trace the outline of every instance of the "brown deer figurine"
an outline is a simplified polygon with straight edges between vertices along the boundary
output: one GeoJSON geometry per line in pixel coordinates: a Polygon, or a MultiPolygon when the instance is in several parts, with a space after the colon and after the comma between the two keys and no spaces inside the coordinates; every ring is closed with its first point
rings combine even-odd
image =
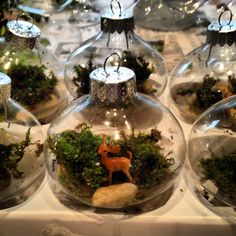
{"type": "Polygon", "coordinates": [[[112,153],[116,154],[117,153],[120,151],[120,146],[118,145],[109,145],[109,147],[106,143],[106,137],[104,134],[103,137],[102,143],[99,148],[98,151],[98,152],[101,156],[101,160],[103,164],[107,169],[109,172],[109,183],[111,186],[113,170],[114,171],[121,171],[126,174],[126,175],[131,183],[132,182],[132,178],[129,171],[131,165],[132,153],[129,151],[127,151],[128,155],[128,158],[124,157],[110,157],[110,158],[107,156],[109,152],[112,153]]]}

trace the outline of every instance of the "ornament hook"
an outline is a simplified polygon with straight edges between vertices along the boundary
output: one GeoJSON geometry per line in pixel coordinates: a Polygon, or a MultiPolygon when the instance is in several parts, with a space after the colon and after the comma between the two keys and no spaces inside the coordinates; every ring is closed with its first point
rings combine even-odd
{"type": "Polygon", "coordinates": [[[30,18],[31,23],[32,23],[30,27],[28,28],[29,30],[32,29],[33,25],[34,27],[34,20],[29,14],[22,12],[24,13],[19,14],[16,19],[17,26],[19,27],[19,26],[18,22],[20,17],[24,16],[28,18],[29,20],[30,18]]]}
{"type": "Polygon", "coordinates": [[[119,11],[119,16],[120,18],[122,14],[121,9],[121,5],[119,1],[117,0],[111,0],[110,5],[111,10],[113,15],[115,15],[113,8],[113,2],[116,2],[118,5],[119,9],[120,13],[119,11]]]}
{"type": "Polygon", "coordinates": [[[218,22],[221,27],[222,25],[221,18],[224,13],[228,11],[230,14],[230,16],[228,24],[229,26],[232,21],[233,15],[232,11],[228,8],[224,8],[221,12],[218,18],[218,22]]]}
{"type": "Polygon", "coordinates": [[[109,56],[108,55],[104,62],[103,68],[106,74],[106,76],[109,76],[109,74],[106,70],[106,66],[107,62],[111,56],[115,55],[119,58],[118,62],[118,66],[116,70],[117,74],[118,73],[120,66],[121,62],[120,64],[121,59],[120,55],[116,52],[112,52],[109,56]]]}

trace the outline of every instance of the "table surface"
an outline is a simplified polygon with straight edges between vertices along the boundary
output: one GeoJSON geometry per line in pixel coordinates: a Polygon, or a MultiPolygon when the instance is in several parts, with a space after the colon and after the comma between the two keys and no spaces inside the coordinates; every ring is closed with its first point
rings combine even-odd
{"type": "MultiPolygon", "coordinates": [[[[105,236],[134,235],[138,236],[146,235],[171,236],[175,235],[188,236],[208,235],[221,236],[232,236],[236,235],[236,220],[235,213],[232,209],[232,214],[225,213],[225,207],[215,207],[210,210],[198,199],[188,174],[187,168],[185,168],[181,177],[180,184],[166,204],[159,208],[142,214],[102,213],[98,214],[92,209],[81,209],[81,211],[74,211],[64,206],[55,198],[48,185],[47,176],[46,176],[42,185],[32,198],[21,205],[10,209],[0,211],[0,236],[23,236],[27,235],[34,236],[39,236],[43,235],[52,236],[101,235],[105,236]]],[[[137,33],[147,40],[152,41],[163,39],[165,40],[165,46],[163,54],[169,70],[186,54],[199,45],[204,41],[205,36],[202,35],[202,29],[192,29],[182,32],[178,32],[158,33],[154,31],[137,28],[137,33]]],[[[87,32],[83,31],[82,40],[86,39],[97,30],[97,26],[87,32]]],[[[187,137],[191,126],[182,124],[185,135],[187,137]]],[[[164,104],[168,106],[167,97],[167,92],[160,99],[164,104]]],[[[50,48],[54,53],[58,50],[56,42],[50,48]]]]}

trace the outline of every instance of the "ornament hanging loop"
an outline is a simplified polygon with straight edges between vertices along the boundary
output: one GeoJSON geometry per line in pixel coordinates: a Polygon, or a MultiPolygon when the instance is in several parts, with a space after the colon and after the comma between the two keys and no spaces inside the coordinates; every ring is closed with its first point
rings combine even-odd
{"type": "Polygon", "coordinates": [[[228,11],[230,14],[229,20],[228,23],[229,26],[232,21],[233,15],[232,11],[228,8],[224,8],[221,12],[218,18],[218,22],[220,26],[222,26],[222,22],[221,18],[223,14],[224,14],[228,11]]]}
{"type": "Polygon", "coordinates": [[[106,74],[106,76],[109,76],[109,74],[106,69],[107,63],[107,62],[111,56],[112,57],[114,55],[116,55],[118,58],[118,65],[116,71],[118,74],[121,62],[121,58],[119,54],[117,52],[113,52],[108,56],[107,57],[104,62],[103,68],[106,74]]]}
{"type": "Polygon", "coordinates": [[[121,9],[121,5],[119,1],[117,0],[111,0],[110,5],[111,11],[114,16],[115,14],[113,8],[113,2],[116,2],[118,4],[119,10],[119,16],[120,18],[122,14],[121,9]]]}
{"type": "Polygon", "coordinates": [[[18,23],[20,17],[25,17],[26,18],[27,17],[31,22],[31,26],[28,27],[29,30],[32,29],[33,25],[34,27],[34,20],[29,14],[25,13],[22,13],[18,15],[16,19],[16,22],[19,28],[20,26],[18,23]]]}

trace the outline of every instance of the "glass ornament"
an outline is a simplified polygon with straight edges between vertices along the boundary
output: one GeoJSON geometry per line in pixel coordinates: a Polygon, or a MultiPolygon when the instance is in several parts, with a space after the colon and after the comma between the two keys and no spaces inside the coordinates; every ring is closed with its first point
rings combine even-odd
{"type": "Polygon", "coordinates": [[[179,177],[185,157],[185,139],[181,128],[174,116],[166,107],[145,95],[140,94],[136,90],[135,76],[132,70],[125,67],[104,66],[96,69],[90,73],[90,94],[80,97],[70,104],[50,125],[47,136],[47,143],[45,150],[47,166],[50,176],[50,186],[57,198],[65,204],[76,209],[80,203],[94,207],[110,209],[121,209],[139,205],[155,198],[164,198],[165,193],[170,197],[174,188],[178,183],[179,177]]]}
{"type": "MultiPolygon", "coordinates": [[[[69,0],[63,2],[62,9],[65,5],[69,4],[73,9],[73,14],[70,18],[70,21],[75,22],[79,27],[91,26],[100,22],[100,18],[102,14],[103,14],[109,10],[110,6],[113,2],[117,2],[121,5],[122,9],[126,12],[132,12],[134,7],[139,1],[139,0],[105,0],[107,1],[101,0],[75,0],[73,1],[69,0]]],[[[114,4],[114,10],[117,10],[117,5],[114,4]]]]}
{"type": "MultiPolygon", "coordinates": [[[[19,9],[29,13],[39,22],[53,22],[56,26],[58,22],[61,27],[62,25],[62,17],[70,24],[71,28],[75,28],[72,26],[81,27],[88,27],[99,23],[101,14],[107,11],[106,10],[110,8],[110,4],[115,0],[109,1],[111,0],[60,0],[51,0],[47,1],[39,0],[22,0],[18,6],[19,9]]],[[[122,9],[125,9],[125,11],[132,11],[135,5],[139,0],[121,0],[118,2],[122,5],[122,9]]],[[[72,30],[70,34],[73,34],[72,30]]],[[[68,40],[70,37],[68,34],[68,40]]]]}
{"type": "MultiPolygon", "coordinates": [[[[233,12],[235,12],[236,8],[236,2],[231,0],[227,1],[215,1],[210,0],[199,9],[204,15],[209,22],[213,22],[217,21],[219,15],[221,11],[225,9],[229,9],[233,12]]],[[[233,19],[235,20],[235,15],[233,19]]]]}
{"type": "Polygon", "coordinates": [[[236,137],[235,133],[236,129],[236,96],[234,95],[219,102],[207,109],[194,123],[191,130],[188,142],[188,161],[191,168],[189,173],[192,178],[194,185],[198,191],[200,198],[208,207],[217,212],[217,207],[221,208],[229,206],[235,209],[236,205],[236,145],[235,147],[236,137]]]}
{"type": "Polygon", "coordinates": [[[134,16],[137,24],[145,28],[156,30],[165,31],[173,31],[182,30],[190,27],[196,24],[197,18],[198,9],[202,4],[206,2],[206,0],[192,0],[188,1],[182,0],[165,0],[167,1],[159,0],[155,1],[151,0],[144,0],[140,1],[134,9],[134,16]]]}
{"type": "Polygon", "coordinates": [[[8,75],[12,80],[12,98],[18,101],[34,114],[41,123],[49,123],[53,117],[67,105],[67,96],[62,76],[62,72],[60,68],[60,65],[55,57],[45,48],[39,43],[40,29],[31,22],[19,19],[7,22],[7,29],[4,43],[0,44],[0,71],[8,75]]]}
{"type": "MultiPolygon", "coordinates": [[[[60,60],[64,62],[66,56],[67,59],[70,50],[66,49],[63,50],[64,47],[67,47],[72,44],[80,43],[82,42],[82,35],[77,23],[73,17],[73,10],[75,5],[79,1],[71,1],[61,0],[63,1],[50,0],[46,1],[42,0],[23,0],[19,1],[18,8],[20,11],[28,13],[34,20],[41,30],[41,40],[47,48],[54,52],[60,60]]],[[[81,7],[84,5],[82,3],[81,7]]]]}
{"type": "MultiPolygon", "coordinates": [[[[138,90],[140,92],[158,97],[162,94],[166,86],[167,80],[167,72],[163,58],[152,46],[140,38],[134,31],[134,17],[127,14],[122,14],[121,5],[118,3],[119,11],[115,10],[115,3],[111,3],[111,12],[108,12],[101,17],[101,31],[93,37],[83,43],[70,54],[65,64],[65,79],[66,85],[73,97],[76,98],[89,93],[89,74],[95,69],[99,67],[103,64],[104,59],[111,51],[115,51],[121,56],[121,65],[129,68],[135,71],[138,90]]],[[[111,62],[111,65],[115,65],[115,62],[111,62]]]]}
{"type": "Polygon", "coordinates": [[[31,113],[26,110],[17,102],[10,98],[11,80],[7,75],[0,73],[0,158],[0,209],[3,209],[15,206],[25,201],[35,193],[35,192],[40,186],[43,180],[45,173],[43,150],[44,134],[39,122],[31,113]]]}
{"type": "MultiPolygon", "coordinates": [[[[236,50],[235,45],[236,39],[235,35],[236,31],[236,22],[232,21],[232,14],[230,11],[230,19],[221,21],[221,18],[224,12],[221,12],[218,22],[211,23],[208,27],[206,43],[194,50],[184,57],[184,59],[176,66],[172,72],[170,80],[169,87],[171,101],[171,105],[176,114],[186,123],[193,123],[202,112],[215,103],[236,93],[236,50]]],[[[224,11],[228,12],[229,10],[224,11]]]]}

